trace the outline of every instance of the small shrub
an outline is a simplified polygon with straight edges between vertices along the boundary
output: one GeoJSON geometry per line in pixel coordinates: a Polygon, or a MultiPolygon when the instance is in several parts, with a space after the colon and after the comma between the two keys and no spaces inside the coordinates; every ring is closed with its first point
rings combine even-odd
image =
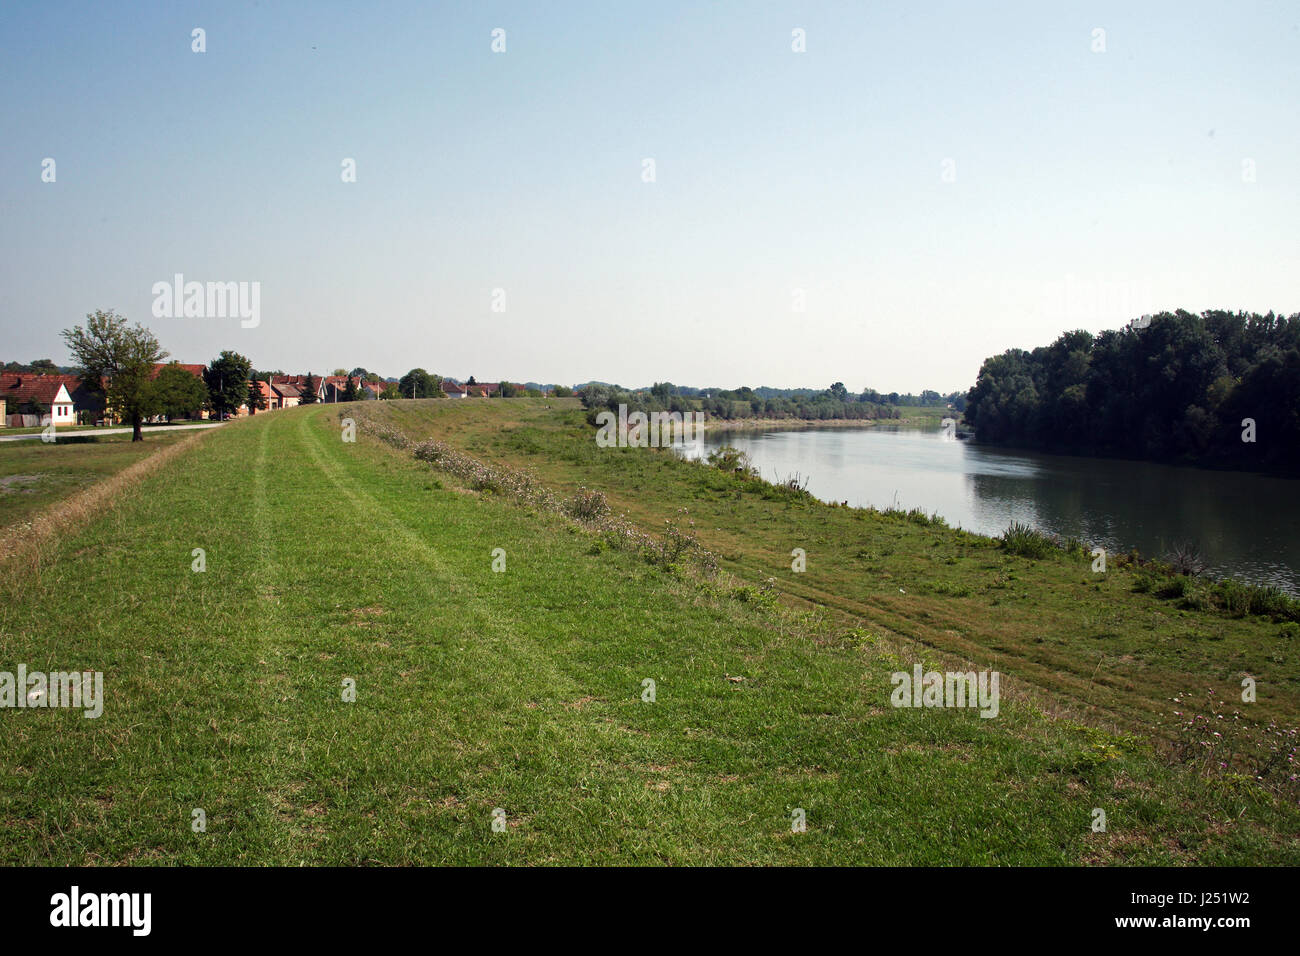
{"type": "Polygon", "coordinates": [[[593,524],[602,520],[610,514],[611,510],[603,493],[598,490],[590,490],[581,486],[575,496],[568,500],[564,507],[565,512],[574,518],[584,523],[593,524]]]}
{"type": "Polygon", "coordinates": [[[1250,599],[1248,588],[1236,580],[1228,579],[1218,583],[1215,589],[1215,595],[1226,611],[1235,616],[1243,616],[1249,611],[1250,599]]]}
{"type": "Polygon", "coordinates": [[[1207,565],[1202,556],[1198,544],[1191,542],[1179,542],[1174,544],[1166,555],[1166,559],[1174,573],[1179,575],[1196,576],[1205,572],[1207,565]]]}
{"type": "Polygon", "coordinates": [[[709,453],[707,457],[708,464],[722,471],[751,475],[755,473],[748,454],[732,446],[722,446],[709,453]]]}
{"type": "Polygon", "coordinates": [[[744,603],[752,603],[762,606],[769,607],[776,603],[777,595],[775,578],[769,578],[760,586],[745,585],[731,589],[731,594],[733,598],[744,603]]]}
{"type": "Polygon", "coordinates": [[[1002,547],[1009,553],[1035,559],[1045,557],[1053,551],[1054,546],[1050,539],[1041,532],[1018,522],[1013,522],[1001,538],[1002,547]]]}

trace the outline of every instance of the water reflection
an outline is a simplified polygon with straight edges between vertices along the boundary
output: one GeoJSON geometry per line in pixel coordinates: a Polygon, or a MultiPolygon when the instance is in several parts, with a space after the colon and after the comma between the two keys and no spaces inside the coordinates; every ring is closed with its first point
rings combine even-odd
{"type": "Polygon", "coordinates": [[[809,490],[823,500],[846,501],[855,506],[919,508],[942,515],[950,524],[985,534],[1000,534],[1013,520],[1120,552],[1136,547],[1145,555],[1162,555],[1176,542],[1197,542],[1213,573],[1279,586],[1300,595],[1300,511],[1295,502],[1297,482],[1250,474],[1208,471],[1138,462],[1056,456],[999,449],[953,439],[942,432],[883,426],[866,429],[812,429],[784,432],[748,433],[707,432],[703,442],[684,449],[693,458],[726,443],[746,451],[767,480],[783,480],[796,474],[808,479],[809,490]]]}

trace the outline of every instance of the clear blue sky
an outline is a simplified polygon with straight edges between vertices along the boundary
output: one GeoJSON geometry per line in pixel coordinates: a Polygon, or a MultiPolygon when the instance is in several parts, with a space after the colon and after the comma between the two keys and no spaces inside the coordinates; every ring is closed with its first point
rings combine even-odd
{"type": "Polygon", "coordinates": [[[359,365],[393,376],[413,367],[485,380],[809,386],[945,391],[969,386],[986,354],[1046,343],[1066,328],[1113,328],[1141,312],[1175,307],[1300,311],[1300,5],[1289,3],[868,3],[864,2],[264,3],[3,3],[0,24],[0,359],[69,358],[57,332],[109,307],[151,327],[175,359],[205,363],[224,347],[248,354],[256,367],[319,371],[359,365]],[[237,319],[153,318],[151,286],[180,272],[189,280],[261,282],[261,325],[244,330],[237,319]],[[191,53],[192,28],[206,29],[207,53],[191,53]],[[357,183],[340,181],[343,158],[356,158],[357,183]],[[491,52],[491,30],[506,29],[506,53],[491,52]],[[806,30],[807,53],[791,52],[792,29],[806,30]],[[41,182],[43,158],[56,159],[57,182],[41,182]],[[506,289],[506,312],[492,312],[492,289],[506,289]],[[656,160],[656,183],[641,181],[645,157],[656,160]],[[805,289],[806,312],[792,312],[793,289],[805,289]],[[1094,28],[1105,29],[1105,53],[1092,52],[1094,28]],[[1254,161],[1255,182],[1243,182],[1243,160],[1254,161]]]}

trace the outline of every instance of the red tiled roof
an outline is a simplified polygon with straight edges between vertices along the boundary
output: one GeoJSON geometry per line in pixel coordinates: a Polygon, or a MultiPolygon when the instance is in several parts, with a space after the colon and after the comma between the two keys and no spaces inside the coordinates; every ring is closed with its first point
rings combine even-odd
{"type": "MultiPolygon", "coordinates": [[[[303,387],[307,385],[307,375],[273,375],[271,379],[271,384],[276,385],[285,384],[303,387]]],[[[321,376],[313,375],[311,377],[314,384],[319,387],[321,376]]]]}
{"type": "MultiPolygon", "coordinates": [[[[189,372],[197,378],[202,379],[206,366],[202,364],[168,363],[167,364],[174,364],[185,371],[189,372]]],[[[156,378],[166,364],[156,363],[153,367],[151,378],[156,378]]]]}
{"type": "Polygon", "coordinates": [[[57,374],[0,373],[0,394],[17,402],[37,402],[48,405],[53,403],[61,386],[67,387],[70,396],[80,381],[74,376],[57,374]]]}

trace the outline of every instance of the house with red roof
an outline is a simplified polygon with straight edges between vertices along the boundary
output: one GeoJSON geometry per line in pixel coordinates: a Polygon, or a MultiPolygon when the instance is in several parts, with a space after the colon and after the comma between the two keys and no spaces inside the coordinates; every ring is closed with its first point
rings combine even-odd
{"type": "MultiPolygon", "coordinates": [[[[299,403],[302,393],[308,389],[308,375],[274,375],[271,379],[271,385],[276,386],[283,384],[293,386],[298,392],[299,403]]],[[[325,384],[324,377],[313,375],[310,378],[318,401],[325,401],[325,384]]]]}
{"type": "Polygon", "coordinates": [[[346,401],[344,397],[350,379],[358,392],[358,400],[371,400],[378,399],[385,387],[385,383],[370,383],[355,376],[338,376],[333,375],[324,377],[321,387],[321,401],[330,403],[346,401]]]}
{"type": "Polygon", "coordinates": [[[26,427],[51,424],[62,426],[76,424],[75,408],[72,393],[81,384],[76,377],[56,374],[0,373],[0,399],[4,407],[0,417],[0,424],[12,427],[26,427]]]}
{"type": "MultiPolygon", "coordinates": [[[[167,364],[173,364],[190,373],[200,380],[202,380],[206,366],[202,364],[191,364],[175,362],[167,364]]],[[[168,367],[164,363],[155,363],[151,374],[151,378],[156,378],[163,368],[168,367]]]]}
{"type": "MultiPolygon", "coordinates": [[[[272,389],[268,382],[260,380],[255,380],[249,383],[250,389],[254,388],[261,394],[266,411],[275,410],[280,408],[280,402],[279,397],[272,389]]],[[[250,413],[255,414],[256,409],[250,409],[250,413]]]]}
{"type": "Polygon", "coordinates": [[[301,392],[298,386],[285,382],[278,383],[273,380],[270,384],[270,389],[277,403],[274,407],[285,409],[295,407],[301,403],[301,392]]]}

